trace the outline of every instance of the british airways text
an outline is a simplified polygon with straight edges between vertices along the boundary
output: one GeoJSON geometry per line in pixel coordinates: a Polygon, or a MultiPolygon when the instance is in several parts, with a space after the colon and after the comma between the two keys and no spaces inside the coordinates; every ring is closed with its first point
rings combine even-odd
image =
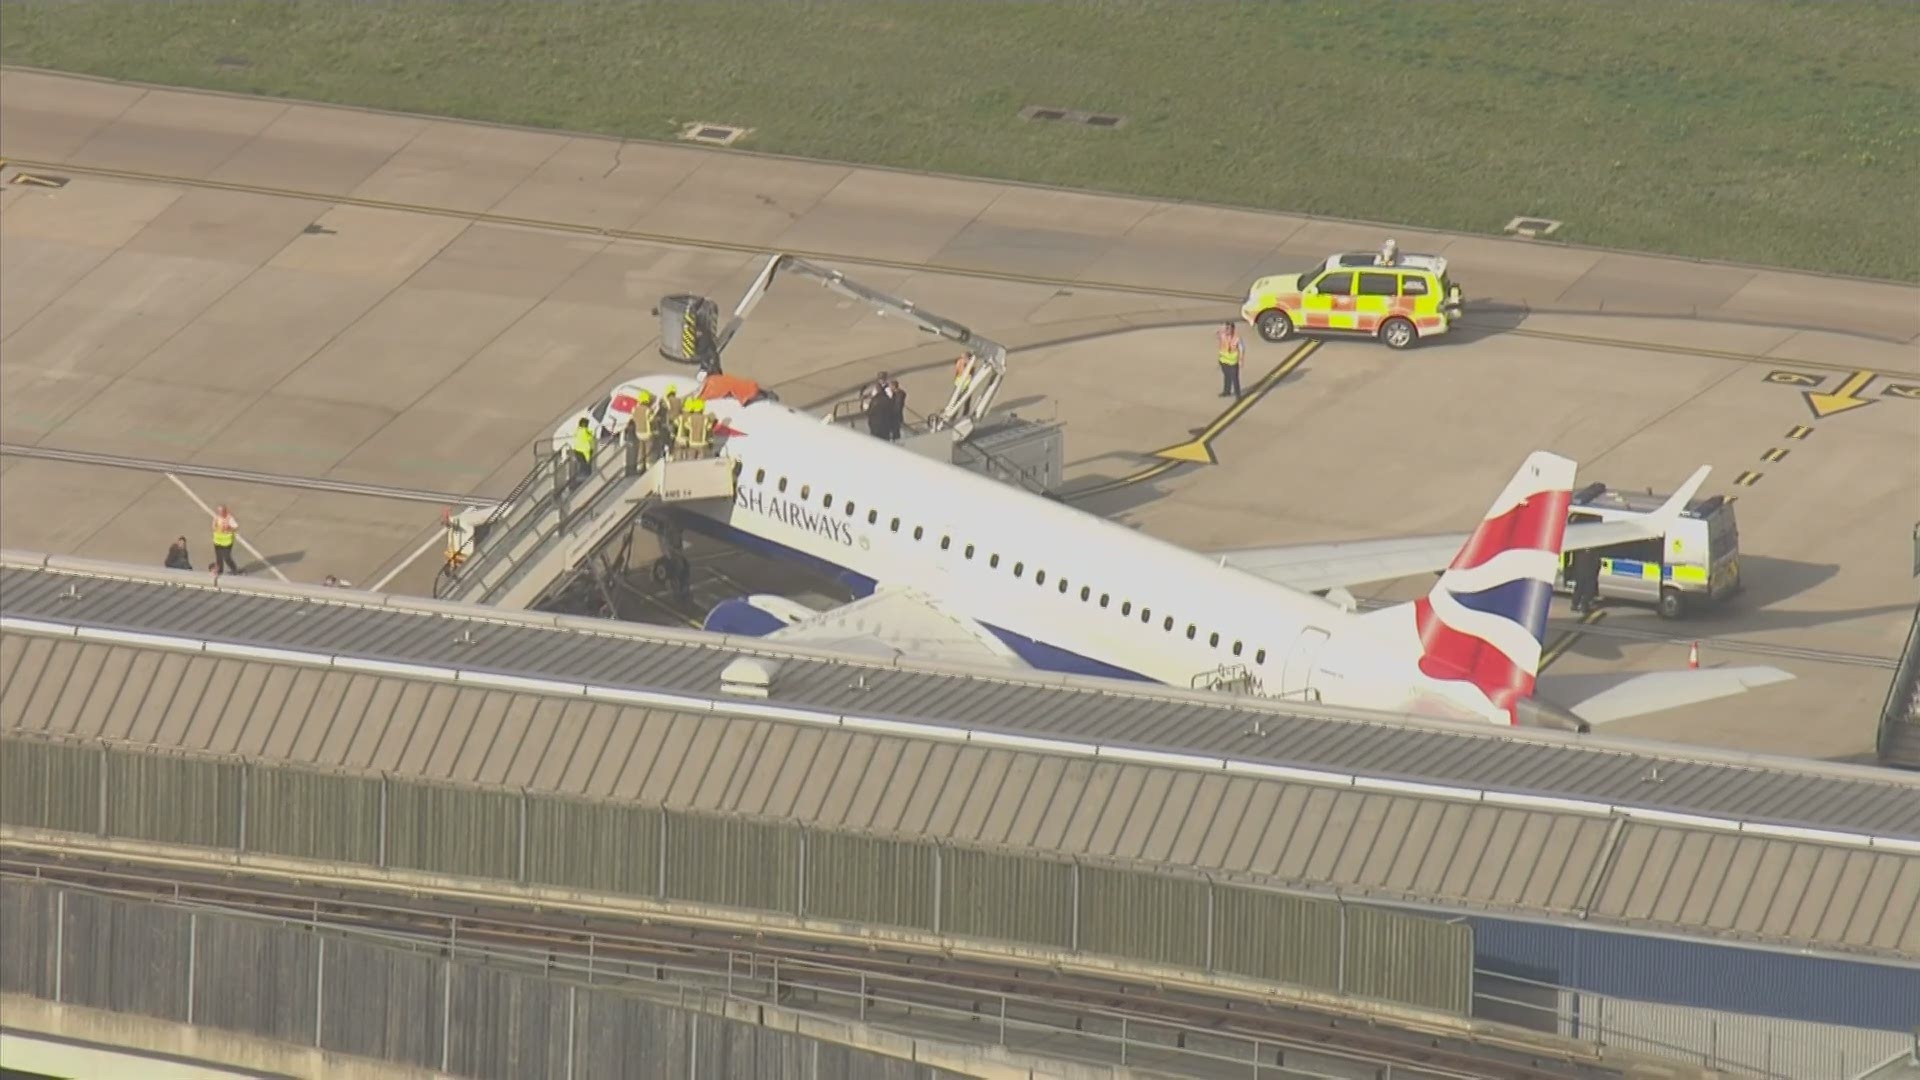
{"type": "Polygon", "coordinates": [[[854,540],[849,524],[830,513],[818,511],[778,496],[771,496],[757,488],[737,487],[735,493],[735,506],[775,519],[791,527],[811,531],[835,540],[846,546],[853,546],[854,540]]]}

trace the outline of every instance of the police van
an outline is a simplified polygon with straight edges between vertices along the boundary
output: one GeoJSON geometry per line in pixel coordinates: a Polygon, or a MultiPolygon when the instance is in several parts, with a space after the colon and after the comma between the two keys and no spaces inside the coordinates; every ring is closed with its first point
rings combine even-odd
{"type": "MultiPolygon", "coordinates": [[[[1721,601],[1741,588],[1738,552],[1738,532],[1733,503],[1718,495],[1690,502],[1667,536],[1597,549],[1601,558],[1598,582],[1599,598],[1654,604],[1662,618],[1678,619],[1697,607],[1721,601]]],[[[1596,482],[1574,493],[1569,511],[1569,524],[1631,520],[1652,514],[1668,496],[1614,491],[1596,482]]],[[[1574,553],[1564,554],[1557,591],[1572,593],[1574,585],[1574,553]]]]}

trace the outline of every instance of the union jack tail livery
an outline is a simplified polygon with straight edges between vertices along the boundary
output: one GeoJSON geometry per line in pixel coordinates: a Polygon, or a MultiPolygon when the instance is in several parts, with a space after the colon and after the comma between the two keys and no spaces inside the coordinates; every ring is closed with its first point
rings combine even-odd
{"type": "Polygon", "coordinates": [[[1468,682],[1485,694],[1492,707],[1507,712],[1510,722],[1518,722],[1517,703],[1533,695],[1541,655],[1548,612],[1565,532],[1576,463],[1558,455],[1537,451],[1526,460],[1430,593],[1414,603],[1414,620],[1420,643],[1419,671],[1434,680],[1468,682]]]}

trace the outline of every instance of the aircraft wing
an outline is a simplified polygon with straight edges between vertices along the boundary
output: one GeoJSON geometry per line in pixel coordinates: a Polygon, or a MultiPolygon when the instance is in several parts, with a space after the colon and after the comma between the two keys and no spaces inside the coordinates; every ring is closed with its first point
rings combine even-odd
{"type": "Polygon", "coordinates": [[[1743,667],[1687,669],[1639,674],[1606,674],[1555,676],[1543,681],[1542,693],[1550,689],[1557,700],[1577,700],[1568,709],[1591,724],[1602,724],[1739,694],[1752,689],[1794,679],[1793,675],[1772,665],[1743,667]]]}
{"type": "MultiPolygon", "coordinates": [[[[1472,534],[1463,533],[1210,552],[1225,565],[1298,591],[1317,592],[1444,570],[1459,553],[1472,534]]],[[[1664,537],[1670,525],[1696,494],[1711,469],[1703,466],[1659,509],[1639,520],[1569,524],[1563,542],[1563,552],[1664,537]]]]}
{"type": "Polygon", "coordinates": [[[796,643],[848,651],[889,659],[900,657],[977,666],[1000,666],[1025,672],[1031,668],[989,630],[967,616],[950,611],[925,594],[909,588],[882,586],[869,596],[809,617],[765,635],[764,640],[796,643]]]}

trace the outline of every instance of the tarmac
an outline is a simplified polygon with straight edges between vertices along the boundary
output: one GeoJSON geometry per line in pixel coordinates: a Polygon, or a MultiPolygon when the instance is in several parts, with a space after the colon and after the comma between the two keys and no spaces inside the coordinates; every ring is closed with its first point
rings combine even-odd
{"type": "MultiPolygon", "coordinates": [[[[1745,594],[1681,624],[1617,604],[1583,634],[1558,604],[1543,692],[1574,677],[1682,666],[1696,637],[1706,665],[1775,663],[1798,677],[1742,696],[1613,725],[1619,733],[1833,759],[1870,755],[1875,720],[1916,603],[1911,537],[1920,513],[1920,289],[1902,285],[820,163],[679,145],[647,144],[7,70],[0,83],[0,443],[497,498],[528,471],[533,443],[621,375],[662,369],[653,306],[663,294],[698,292],[729,309],[772,251],[797,252],[975,328],[1013,351],[1001,407],[1066,422],[1069,494],[1084,508],[1200,550],[1469,529],[1526,453],[1544,447],[1578,459],[1581,481],[1668,491],[1701,463],[1715,466],[1707,490],[1738,497],[1745,594]],[[1247,407],[1224,416],[1210,335],[1256,275],[1305,268],[1337,250],[1375,250],[1391,234],[1403,251],[1445,254],[1467,295],[1467,326],[1406,354],[1367,341],[1329,340],[1303,357],[1248,334],[1247,407]]],[[[286,576],[427,592],[437,567],[438,509],[418,501],[183,477],[201,500],[232,505],[246,537],[286,576]]],[[[775,286],[728,350],[727,367],[822,412],[884,368],[901,378],[918,413],[943,404],[952,350],[856,304],[797,284],[775,286]]],[[[205,515],[162,473],[8,455],[0,456],[0,546],[156,563],[178,533],[208,562],[205,515]]],[[[1402,581],[1367,595],[1405,599],[1423,586],[1402,581]]]]}

